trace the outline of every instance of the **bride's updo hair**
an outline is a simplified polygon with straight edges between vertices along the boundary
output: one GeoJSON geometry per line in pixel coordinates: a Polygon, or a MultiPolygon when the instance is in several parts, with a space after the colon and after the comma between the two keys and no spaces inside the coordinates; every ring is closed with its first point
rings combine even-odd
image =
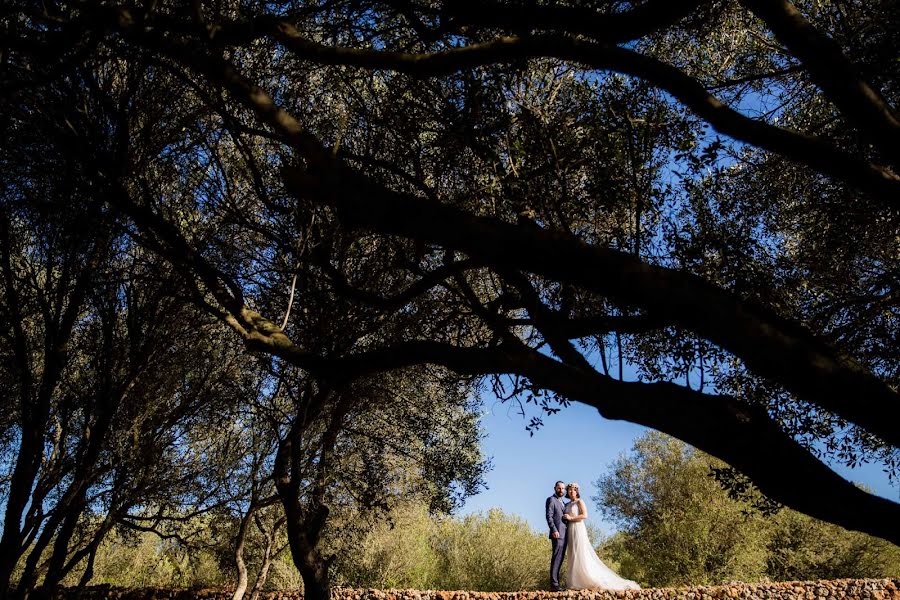
{"type": "Polygon", "coordinates": [[[572,482],[567,485],[567,491],[573,489],[577,492],[578,492],[578,496],[580,499],[580,488],[578,483],[576,482],[572,482]]]}

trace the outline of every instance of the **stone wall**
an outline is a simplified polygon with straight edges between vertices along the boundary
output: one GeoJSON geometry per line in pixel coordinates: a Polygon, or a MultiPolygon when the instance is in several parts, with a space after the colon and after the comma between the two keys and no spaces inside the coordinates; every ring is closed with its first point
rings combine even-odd
{"type": "MultiPolygon", "coordinates": [[[[388,590],[338,588],[333,591],[332,600],[608,600],[619,599],[642,600],[828,600],[839,599],[884,600],[900,600],[900,579],[842,579],[824,581],[747,584],[739,583],[717,586],[674,588],[653,588],[636,591],[571,591],[554,593],[548,592],[491,592],[388,590]]],[[[192,590],[178,590],[147,588],[130,589],[93,586],[79,592],[75,588],[63,589],[53,594],[53,600],[230,600],[231,591],[210,589],[192,590]]],[[[262,593],[259,600],[302,600],[302,594],[295,590],[262,593]]]]}

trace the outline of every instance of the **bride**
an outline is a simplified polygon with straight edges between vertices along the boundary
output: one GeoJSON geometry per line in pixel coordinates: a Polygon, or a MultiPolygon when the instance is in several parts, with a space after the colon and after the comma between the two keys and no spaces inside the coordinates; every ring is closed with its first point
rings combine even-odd
{"type": "Polygon", "coordinates": [[[584,522],[588,516],[585,503],[581,498],[578,483],[570,483],[567,487],[567,495],[571,501],[566,506],[563,518],[567,523],[567,542],[568,568],[567,587],[574,590],[583,589],[608,589],[613,590],[640,589],[639,585],[633,581],[620,577],[602,562],[596,554],[591,544],[584,522]]]}

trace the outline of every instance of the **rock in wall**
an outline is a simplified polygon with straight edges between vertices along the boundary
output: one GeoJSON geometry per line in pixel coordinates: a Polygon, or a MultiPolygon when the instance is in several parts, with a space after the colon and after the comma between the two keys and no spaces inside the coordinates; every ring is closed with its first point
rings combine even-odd
{"type": "MultiPolygon", "coordinates": [[[[786,582],[747,584],[739,583],[716,586],[673,588],[651,588],[633,591],[584,590],[551,593],[539,591],[505,592],[394,590],[335,588],[332,593],[332,600],[611,600],[618,599],[641,600],[832,600],[840,599],[879,600],[900,600],[900,579],[842,579],[802,582],[786,582]]],[[[114,588],[107,586],[91,586],[80,591],[74,588],[66,588],[51,593],[52,600],[230,600],[231,590],[207,589],[189,590],[146,588],[114,588]]],[[[303,600],[303,594],[296,589],[262,593],[259,600],[303,600]]]]}

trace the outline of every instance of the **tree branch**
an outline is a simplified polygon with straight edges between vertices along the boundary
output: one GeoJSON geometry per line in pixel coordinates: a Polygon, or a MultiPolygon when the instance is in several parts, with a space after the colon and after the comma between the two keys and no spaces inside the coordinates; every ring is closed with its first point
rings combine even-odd
{"type": "Polygon", "coordinates": [[[284,46],[302,58],[322,64],[354,66],[369,69],[387,69],[422,77],[438,76],[488,65],[542,57],[551,57],[579,63],[594,69],[615,71],[641,78],[671,94],[720,133],[807,165],[823,174],[843,180],[893,205],[900,196],[900,177],[884,167],[867,163],[817,138],[750,118],[729,107],[710,93],[700,82],[673,66],[627,49],[556,36],[503,37],[487,42],[441,52],[417,54],[326,46],[306,39],[290,24],[278,23],[273,36],[284,46]]]}
{"type": "MultiPolygon", "coordinates": [[[[224,43],[250,40],[266,32],[299,57],[321,64],[353,66],[372,70],[379,69],[393,70],[421,77],[433,77],[493,64],[506,63],[542,57],[552,57],[582,64],[593,69],[616,71],[643,79],[669,93],[707,122],[718,132],[808,166],[823,174],[843,180],[894,206],[900,197],[900,177],[889,169],[868,163],[817,138],[750,118],[729,107],[710,93],[700,82],[673,66],[624,48],[554,35],[497,38],[491,41],[433,53],[410,53],[327,46],[307,39],[288,21],[264,15],[249,23],[233,23],[214,26],[215,35],[204,29],[205,34],[224,43]]],[[[200,50],[182,42],[163,39],[160,33],[143,27],[144,13],[116,6],[92,11],[100,22],[129,36],[140,43],[173,54],[183,62],[205,71],[233,71],[233,66],[211,65],[212,60],[200,50]]],[[[154,16],[154,24],[196,34],[195,27],[154,16]]],[[[269,119],[281,120],[279,110],[270,101],[259,99],[257,109],[266,103],[273,112],[269,119]]],[[[230,85],[246,86],[229,73],[220,73],[218,80],[231,80],[230,85]]],[[[304,145],[305,132],[301,129],[290,132],[294,141],[304,145]]],[[[296,129],[296,121],[281,122],[283,128],[296,129]]],[[[255,86],[249,85],[251,96],[255,86]]]]}
{"type": "Polygon", "coordinates": [[[812,79],[850,122],[860,129],[895,167],[900,168],[900,121],[892,109],[878,92],[863,79],[855,66],[843,53],[838,44],[815,28],[789,0],[741,0],[742,4],[767,24],[778,40],[788,48],[806,67],[812,79]]]}
{"type": "Polygon", "coordinates": [[[667,28],[697,9],[706,0],[649,0],[632,9],[619,13],[602,13],[590,7],[572,6],[534,5],[525,7],[475,0],[459,0],[445,3],[445,10],[454,23],[492,27],[513,31],[542,30],[589,36],[596,41],[609,44],[623,44],[667,28]]]}
{"type": "Polygon", "coordinates": [[[321,267],[331,280],[336,292],[347,297],[376,307],[383,310],[397,310],[407,305],[418,297],[439,285],[447,279],[465,271],[482,266],[469,259],[465,259],[440,266],[424,274],[417,280],[404,289],[389,296],[382,296],[377,293],[354,287],[347,279],[345,275],[326,260],[321,262],[321,267]]]}
{"type": "Polygon", "coordinates": [[[344,223],[437,244],[464,252],[499,269],[519,269],[600,293],[621,303],[642,308],[649,317],[687,329],[740,357],[754,372],[779,383],[793,393],[859,425],[892,444],[900,447],[900,435],[893,423],[900,422],[900,400],[897,393],[852,358],[826,345],[805,329],[761,307],[754,306],[692,274],[648,264],[631,255],[586,244],[567,234],[513,225],[493,218],[474,216],[449,206],[398,194],[377,186],[360,175],[342,170],[339,179],[328,173],[317,179],[307,174],[285,173],[287,186],[295,192],[335,205],[344,223]]]}
{"type": "Polygon", "coordinates": [[[625,420],[662,431],[725,461],[752,479],[763,493],[775,500],[814,517],[877,536],[897,543],[900,539],[900,505],[863,491],[839,476],[788,435],[759,407],[746,404],[730,396],[705,394],[667,382],[651,383],[623,382],[588,369],[566,365],[518,343],[505,343],[493,348],[462,348],[434,342],[413,342],[382,349],[336,362],[336,370],[359,372],[362,365],[383,369],[429,363],[443,365],[460,374],[517,374],[527,378],[537,387],[555,392],[566,398],[595,407],[604,418],[625,420]]]}
{"type": "Polygon", "coordinates": [[[567,365],[583,369],[592,369],[586,358],[573,346],[568,337],[552,326],[553,320],[559,320],[559,316],[552,310],[545,305],[527,277],[517,272],[513,271],[501,273],[503,277],[511,282],[514,287],[518,290],[528,311],[534,320],[535,326],[547,342],[555,355],[567,365]]]}

